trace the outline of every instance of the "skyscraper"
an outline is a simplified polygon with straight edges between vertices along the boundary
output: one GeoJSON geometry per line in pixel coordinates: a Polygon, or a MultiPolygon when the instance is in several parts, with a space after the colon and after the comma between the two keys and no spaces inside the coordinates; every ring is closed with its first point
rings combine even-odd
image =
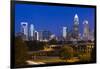
{"type": "Polygon", "coordinates": [[[77,14],[75,14],[74,19],[73,32],[73,38],[78,39],[79,31],[79,18],[77,14]]]}
{"type": "Polygon", "coordinates": [[[32,23],[30,26],[30,33],[29,31],[30,35],[30,40],[33,40],[34,34],[34,25],[32,23]]]}
{"type": "Polygon", "coordinates": [[[47,41],[50,40],[51,32],[46,30],[44,30],[43,32],[42,30],[43,41],[47,41]]]}
{"type": "Polygon", "coordinates": [[[83,33],[83,39],[85,40],[89,40],[89,39],[90,35],[89,37],[90,32],[89,25],[88,26],[88,21],[86,20],[83,21],[84,26],[83,33]]]}
{"type": "Polygon", "coordinates": [[[94,41],[94,36],[95,38],[94,34],[94,30],[93,29],[90,33],[89,38],[91,41],[94,41]]]}
{"type": "Polygon", "coordinates": [[[66,39],[67,35],[67,27],[63,27],[63,38],[66,39]]]}
{"type": "Polygon", "coordinates": [[[34,33],[34,38],[35,40],[39,40],[39,33],[40,32],[36,31],[34,33]]]}
{"type": "Polygon", "coordinates": [[[24,39],[22,40],[28,40],[28,23],[26,22],[21,22],[21,33],[23,34],[22,38],[24,39]]]}
{"type": "Polygon", "coordinates": [[[43,32],[41,31],[39,31],[39,41],[43,41],[43,32]]]}

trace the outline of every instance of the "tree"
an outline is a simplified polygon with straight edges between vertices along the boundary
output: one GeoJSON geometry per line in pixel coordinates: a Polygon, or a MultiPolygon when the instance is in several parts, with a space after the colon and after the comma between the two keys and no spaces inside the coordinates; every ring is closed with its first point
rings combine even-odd
{"type": "Polygon", "coordinates": [[[27,41],[27,46],[28,46],[30,51],[35,51],[44,49],[45,42],[44,44],[44,42],[40,42],[36,40],[32,41],[27,41]]]}
{"type": "Polygon", "coordinates": [[[60,58],[65,59],[69,59],[73,57],[73,48],[69,46],[66,46],[65,44],[65,46],[61,48],[60,53],[60,58]]]}
{"type": "Polygon", "coordinates": [[[85,62],[87,62],[91,60],[90,55],[89,53],[83,53],[85,54],[81,54],[80,57],[80,61],[85,62]]]}
{"type": "Polygon", "coordinates": [[[27,53],[28,49],[25,42],[20,38],[22,37],[15,37],[15,67],[18,67],[26,65],[26,60],[28,60],[28,56],[29,57],[27,53]]]}
{"type": "Polygon", "coordinates": [[[57,44],[57,40],[53,39],[48,42],[51,44],[57,44]]]}
{"type": "MultiPolygon", "coordinates": [[[[80,52],[79,55],[80,61],[85,62],[90,62],[91,60],[91,52],[89,48],[87,47],[86,47],[84,52],[80,52]]],[[[92,55],[93,55],[93,54],[92,53],[92,55]]]]}
{"type": "Polygon", "coordinates": [[[93,49],[92,47],[91,55],[91,59],[92,61],[96,61],[96,47],[95,45],[93,49]]]}

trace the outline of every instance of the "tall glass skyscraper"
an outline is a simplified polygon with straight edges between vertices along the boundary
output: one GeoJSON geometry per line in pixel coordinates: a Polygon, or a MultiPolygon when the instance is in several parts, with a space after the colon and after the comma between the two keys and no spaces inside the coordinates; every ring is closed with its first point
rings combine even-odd
{"type": "Polygon", "coordinates": [[[30,35],[29,38],[30,36],[30,40],[33,40],[34,36],[34,30],[35,32],[34,25],[32,23],[30,26],[30,33],[29,31],[30,35]]]}
{"type": "Polygon", "coordinates": [[[75,14],[74,19],[73,32],[73,38],[78,39],[79,31],[79,18],[77,14],[75,14]]]}
{"type": "Polygon", "coordinates": [[[21,22],[21,33],[23,34],[22,38],[24,39],[22,40],[28,40],[28,23],[26,22],[21,22]]]}
{"type": "Polygon", "coordinates": [[[89,40],[90,34],[90,30],[89,25],[87,20],[84,20],[83,22],[84,26],[83,33],[83,39],[85,40],[89,40]]]}
{"type": "Polygon", "coordinates": [[[35,30],[34,33],[34,40],[39,40],[39,32],[35,30]]]}
{"type": "Polygon", "coordinates": [[[66,39],[67,35],[67,27],[63,27],[63,38],[66,39]]]}

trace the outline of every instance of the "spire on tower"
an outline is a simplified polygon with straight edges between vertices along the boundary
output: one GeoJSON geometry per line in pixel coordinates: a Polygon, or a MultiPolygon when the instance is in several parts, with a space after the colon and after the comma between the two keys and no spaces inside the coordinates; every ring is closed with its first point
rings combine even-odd
{"type": "Polygon", "coordinates": [[[79,18],[77,14],[75,14],[74,19],[74,24],[79,24],[79,18]]]}
{"type": "Polygon", "coordinates": [[[75,14],[74,18],[78,18],[78,16],[79,15],[75,14]]]}

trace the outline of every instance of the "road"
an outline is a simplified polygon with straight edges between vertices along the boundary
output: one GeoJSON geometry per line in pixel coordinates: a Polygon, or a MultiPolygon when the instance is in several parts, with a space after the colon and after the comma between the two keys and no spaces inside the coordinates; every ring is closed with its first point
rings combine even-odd
{"type": "Polygon", "coordinates": [[[30,65],[37,65],[44,64],[46,63],[40,62],[36,62],[29,60],[25,61],[30,65]]]}

